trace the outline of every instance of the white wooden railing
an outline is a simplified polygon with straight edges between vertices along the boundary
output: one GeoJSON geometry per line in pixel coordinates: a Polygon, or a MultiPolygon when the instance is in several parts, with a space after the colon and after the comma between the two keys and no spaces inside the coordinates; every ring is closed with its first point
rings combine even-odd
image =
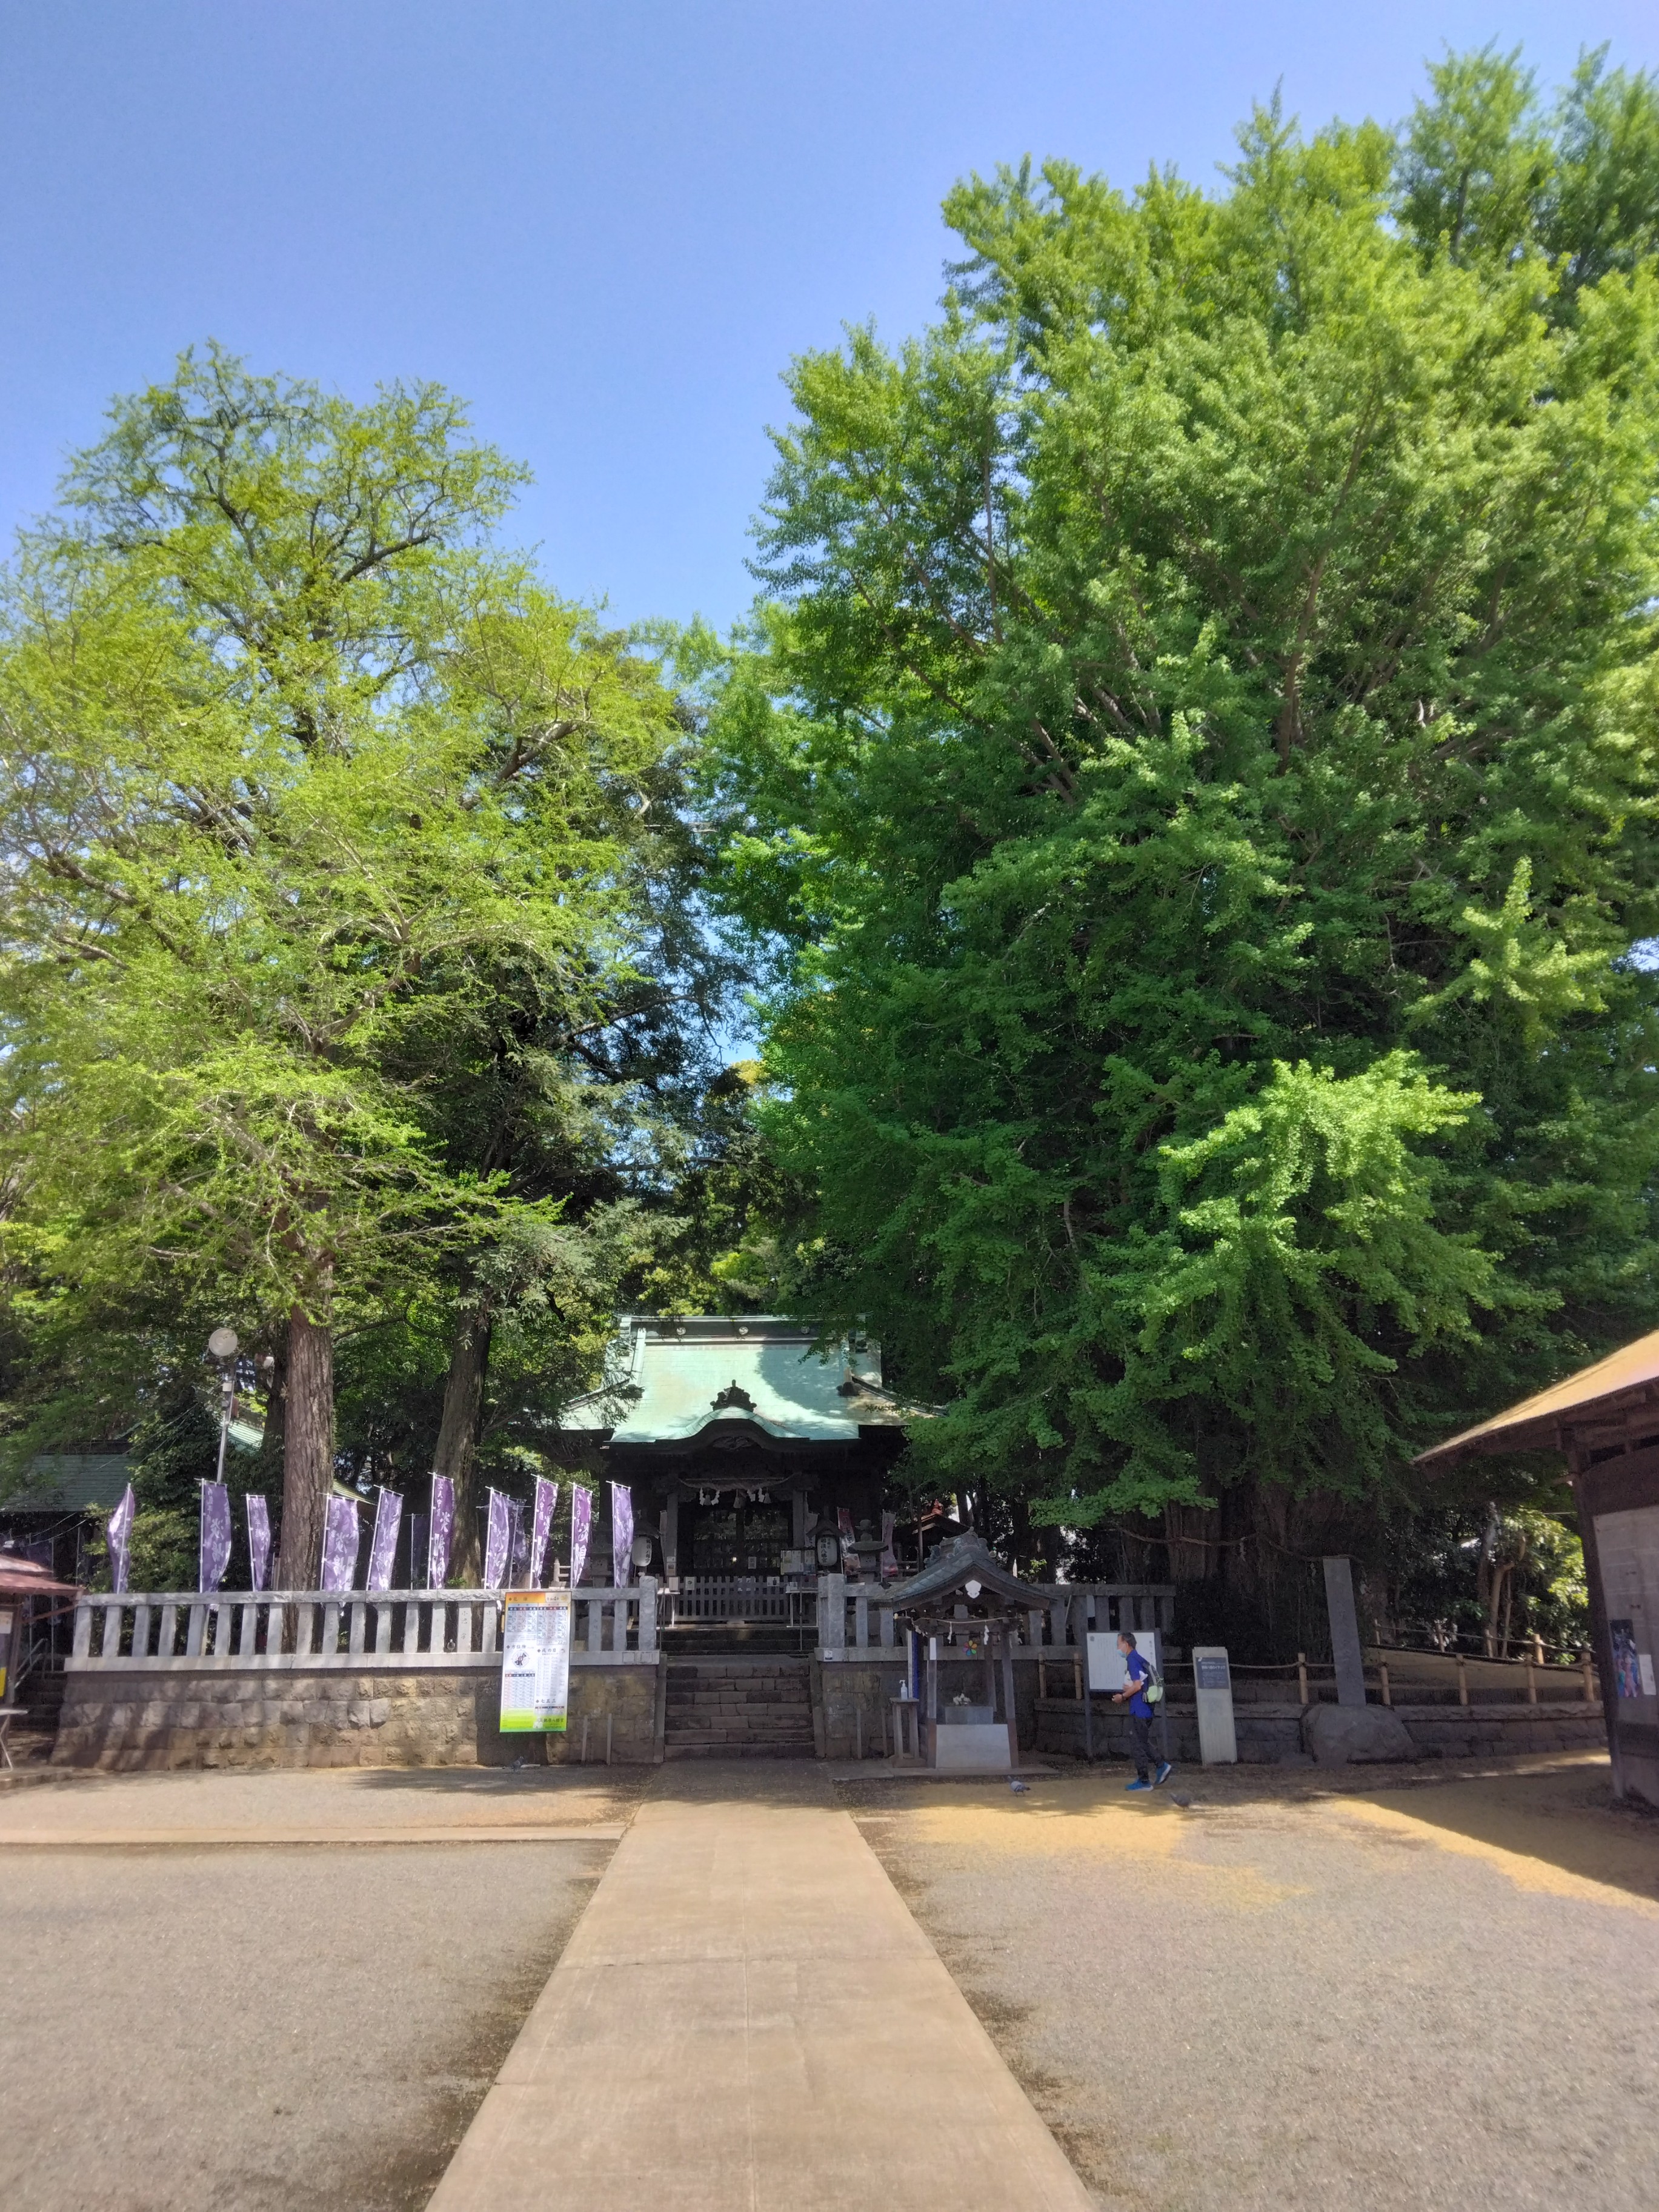
{"type": "MultiPolygon", "coordinates": [[[[1041,1650],[1083,1645],[1087,1633],[1128,1627],[1161,1630],[1167,1637],[1173,1626],[1175,1586],[1145,1584],[1098,1585],[1057,1584],[1036,1588],[1043,1602],[1027,1612],[1018,1641],[1021,1646],[1041,1650]]],[[[820,1655],[825,1658],[860,1656],[895,1644],[893,1607],[881,1599],[878,1584],[850,1582],[841,1573],[819,1576],[817,1610],[820,1655]]]]}
{"type": "MultiPolygon", "coordinates": [[[[87,1595],[77,1602],[70,1671],[104,1669],[351,1668],[386,1662],[405,1670],[498,1663],[501,1592],[478,1589],[331,1593],[137,1593],[87,1595]]],[[[817,1629],[818,1648],[825,1658],[857,1657],[896,1648],[894,1614],[876,1586],[825,1573],[814,1591],[772,1588],[763,1577],[696,1578],[691,1590],[664,1596],[659,1611],[676,1620],[762,1620],[817,1629]],[[733,1613],[734,1602],[758,1609],[733,1613]]],[[[1048,1586],[1026,1617],[1020,1643],[1041,1650],[1081,1644],[1090,1628],[1171,1627],[1173,1585],[1048,1586]]],[[[580,1586],[573,1594],[572,1662],[580,1665],[655,1664],[659,1657],[659,1584],[653,1577],[625,1588],[580,1586]]]]}
{"type": "MultiPolygon", "coordinates": [[[[77,1602],[70,1670],[197,1668],[350,1668],[385,1662],[404,1670],[498,1665],[501,1593],[476,1589],[363,1592],[88,1595],[77,1602]]],[[[648,1577],[629,1588],[580,1587],[573,1593],[573,1664],[654,1664],[658,1659],[657,1584],[648,1577]]]]}

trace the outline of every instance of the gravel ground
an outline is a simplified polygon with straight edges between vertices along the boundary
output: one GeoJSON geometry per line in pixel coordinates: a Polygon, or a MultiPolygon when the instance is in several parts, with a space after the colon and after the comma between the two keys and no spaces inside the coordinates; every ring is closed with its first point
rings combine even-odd
{"type": "Polygon", "coordinates": [[[1605,1760],[1577,1758],[1523,1773],[1328,1790],[1312,1779],[1176,1778],[1195,1802],[1123,1796],[1121,1771],[1033,1784],[1030,1793],[908,1784],[848,1789],[842,1798],[1103,2209],[1123,2212],[1653,2212],[1659,2182],[1659,1820],[1611,1806],[1605,1760]]]}
{"type": "MultiPolygon", "coordinates": [[[[0,1862],[0,2203],[36,2212],[399,2212],[424,2204],[609,1859],[615,1842],[455,1843],[102,1848],[8,1844],[0,1862]]],[[[462,1774],[181,1776],[69,1784],[61,1809],[79,1830],[99,1814],[113,1824],[313,1823],[319,1816],[392,1834],[402,1822],[472,1824],[534,1818],[590,1824],[625,1819],[639,1784],[565,1785],[546,1772],[522,1778],[462,1774]]],[[[34,1788],[6,1801],[6,1815],[49,1816],[46,1790],[34,1788]]]]}

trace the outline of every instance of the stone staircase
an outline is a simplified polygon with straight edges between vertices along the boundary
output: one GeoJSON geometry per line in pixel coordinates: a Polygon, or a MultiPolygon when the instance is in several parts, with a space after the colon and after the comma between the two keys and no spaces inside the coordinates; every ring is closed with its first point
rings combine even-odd
{"type": "Polygon", "coordinates": [[[665,1758],[814,1757],[815,1752],[808,1661],[799,1657],[730,1653],[668,1659],[665,1740],[665,1758]]]}

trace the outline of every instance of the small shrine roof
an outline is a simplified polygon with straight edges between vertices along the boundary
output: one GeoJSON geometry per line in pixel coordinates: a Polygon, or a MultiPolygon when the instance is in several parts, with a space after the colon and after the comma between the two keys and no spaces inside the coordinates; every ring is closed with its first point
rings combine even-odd
{"type": "Polygon", "coordinates": [[[601,1387],[568,1406],[559,1425],[567,1434],[608,1435],[611,1446],[684,1442],[723,1426],[749,1426],[781,1440],[833,1443],[857,1441],[861,1427],[901,1425],[926,1410],[902,1406],[882,1384],[879,1348],[865,1339],[821,1344],[812,1323],[778,1315],[735,1316],[625,1317],[610,1352],[601,1387]]]}
{"type": "Polygon", "coordinates": [[[981,1584],[981,1595],[1006,1604],[1030,1608],[1044,1604],[1044,1594],[1018,1579],[990,1550],[978,1533],[970,1530],[939,1546],[918,1574],[872,1596],[872,1601],[906,1612],[931,1602],[954,1597],[971,1579],[981,1584]]]}

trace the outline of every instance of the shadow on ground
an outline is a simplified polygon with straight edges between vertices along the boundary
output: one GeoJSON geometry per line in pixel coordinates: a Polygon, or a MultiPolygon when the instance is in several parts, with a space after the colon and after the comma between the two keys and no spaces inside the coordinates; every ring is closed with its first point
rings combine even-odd
{"type": "Polygon", "coordinates": [[[1650,1901],[1659,1900],[1659,1815],[1633,1804],[1613,1802],[1608,1764],[1600,1759],[1558,1769],[1423,1784],[1407,1790],[1372,1790],[1354,1793],[1356,1802],[1425,1826],[1449,1843],[1453,1839],[1549,1868],[1583,1881],[1608,1886],[1650,1901]]]}

